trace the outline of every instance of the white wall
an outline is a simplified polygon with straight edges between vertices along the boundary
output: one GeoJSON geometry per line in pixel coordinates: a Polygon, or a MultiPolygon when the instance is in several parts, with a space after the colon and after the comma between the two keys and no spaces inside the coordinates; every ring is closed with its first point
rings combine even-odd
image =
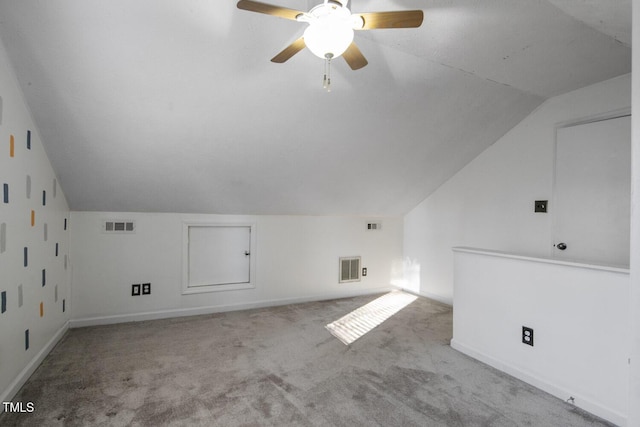
{"type": "Polygon", "coordinates": [[[537,214],[532,211],[535,199],[552,200],[555,130],[558,124],[576,121],[630,108],[631,75],[625,75],[550,99],[484,152],[405,216],[404,223],[404,259],[406,271],[405,287],[451,304],[453,291],[453,256],[451,248],[455,246],[468,246],[545,256],[551,254],[551,214],[537,214]]]}
{"type": "Polygon", "coordinates": [[[388,290],[395,276],[401,276],[402,242],[402,218],[376,219],[383,224],[381,231],[366,231],[366,224],[371,218],[352,217],[278,216],[230,216],[206,215],[86,212],[71,212],[71,240],[73,325],[81,325],[189,314],[343,296],[388,290]],[[256,226],[257,248],[251,252],[256,259],[256,289],[204,293],[192,295],[182,295],[182,243],[183,221],[228,222],[254,222],[256,226]],[[338,284],[338,257],[362,255],[362,267],[368,267],[368,275],[359,282],[338,284]],[[136,234],[105,234],[101,232],[101,221],[107,219],[127,219],[136,221],[136,234]],[[131,297],[131,283],[152,282],[152,293],[148,296],[131,297]]]}
{"type": "Polygon", "coordinates": [[[626,425],[629,386],[628,311],[629,270],[591,266],[552,259],[529,258],[480,250],[458,249],[455,253],[455,285],[452,347],[532,384],[564,400],[573,397],[575,405],[619,425],[626,425]],[[522,326],[534,328],[534,347],[522,343],[522,326]]]}
{"type": "Polygon", "coordinates": [[[48,352],[66,330],[69,315],[70,273],[65,265],[68,249],[68,234],[64,227],[64,223],[69,214],[67,202],[54,174],[30,114],[9,64],[3,45],[0,42],[0,93],[2,108],[0,120],[0,230],[5,229],[5,246],[0,248],[0,293],[6,295],[6,311],[0,313],[0,401],[10,400],[48,352]],[[27,196],[27,176],[31,179],[31,196],[27,196]],[[4,184],[9,188],[8,203],[4,199],[4,184]],[[29,130],[31,134],[30,150],[27,145],[27,134],[29,130]],[[25,336],[29,330],[29,349],[26,348],[25,336]],[[24,266],[24,253],[27,247],[27,267],[24,266]],[[19,300],[19,289],[22,289],[22,306],[19,300]],[[31,217],[32,210],[35,220],[32,226],[31,217]],[[43,269],[45,277],[44,287],[42,282],[43,269]],[[12,136],[14,142],[12,151],[11,144],[12,136]],[[59,251],[56,256],[56,243],[59,251]],[[47,232],[45,241],[45,223],[47,232]],[[43,201],[43,191],[46,195],[43,201]]]}
{"type": "MultiPolygon", "coordinates": [[[[633,426],[640,425],[640,405],[636,404],[640,401],[640,114],[635,113],[632,118],[632,191],[631,240],[631,290],[630,295],[631,319],[631,368],[629,402],[630,406],[629,421],[628,425],[633,426]]],[[[637,50],[640,45],[640,5],[635,1],[632,9],[633,17],[633,65],[633,85],[632,92],[633,106],[636,111],[640,109],[640,74],[636,71],[640,69],[640,55],[637,50]]]]}

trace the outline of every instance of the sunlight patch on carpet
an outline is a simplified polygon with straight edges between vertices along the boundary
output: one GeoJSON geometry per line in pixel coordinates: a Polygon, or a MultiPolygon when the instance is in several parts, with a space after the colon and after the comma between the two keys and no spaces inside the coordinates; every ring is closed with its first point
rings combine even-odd
{"type": "Polygon", "coordinates": [[[329,332],[345,344],[348,345],[367,333],[401,310],[412,302],[417,299],[417,296],[400,291],[392,291],[357,309],[326,326],[329,332]]]}

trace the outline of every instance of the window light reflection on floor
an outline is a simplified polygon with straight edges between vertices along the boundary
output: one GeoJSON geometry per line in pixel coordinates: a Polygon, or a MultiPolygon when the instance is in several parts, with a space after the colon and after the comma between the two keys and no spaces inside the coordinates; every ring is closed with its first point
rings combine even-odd
{"type": "Polygon", "coordinates": [[[392,291],[357,309],[330,324],[326,325],[327,330],[346,345],[350,344],[401,310],[415,300],[417,296],[400,291],[392,291]]]}

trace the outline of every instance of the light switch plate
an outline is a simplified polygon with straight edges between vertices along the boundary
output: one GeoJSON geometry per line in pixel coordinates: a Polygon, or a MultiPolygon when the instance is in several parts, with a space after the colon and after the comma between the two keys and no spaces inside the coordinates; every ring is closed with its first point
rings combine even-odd
{"type": "Polygon", "coordinates": [[[548,202],[547,200],[536,200],[535,203],[534,212],[545,213],[547,212],[548,202]]]}

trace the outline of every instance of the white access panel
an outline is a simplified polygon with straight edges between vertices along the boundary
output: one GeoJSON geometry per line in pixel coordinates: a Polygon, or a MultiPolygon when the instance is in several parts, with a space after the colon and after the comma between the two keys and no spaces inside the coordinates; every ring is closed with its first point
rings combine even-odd
{"type": "Polygon", "coordinates": [[[213,286],[250,283],[251,259],[251,226],[190,226],[188,230],[188,287],[213,286]]]}

